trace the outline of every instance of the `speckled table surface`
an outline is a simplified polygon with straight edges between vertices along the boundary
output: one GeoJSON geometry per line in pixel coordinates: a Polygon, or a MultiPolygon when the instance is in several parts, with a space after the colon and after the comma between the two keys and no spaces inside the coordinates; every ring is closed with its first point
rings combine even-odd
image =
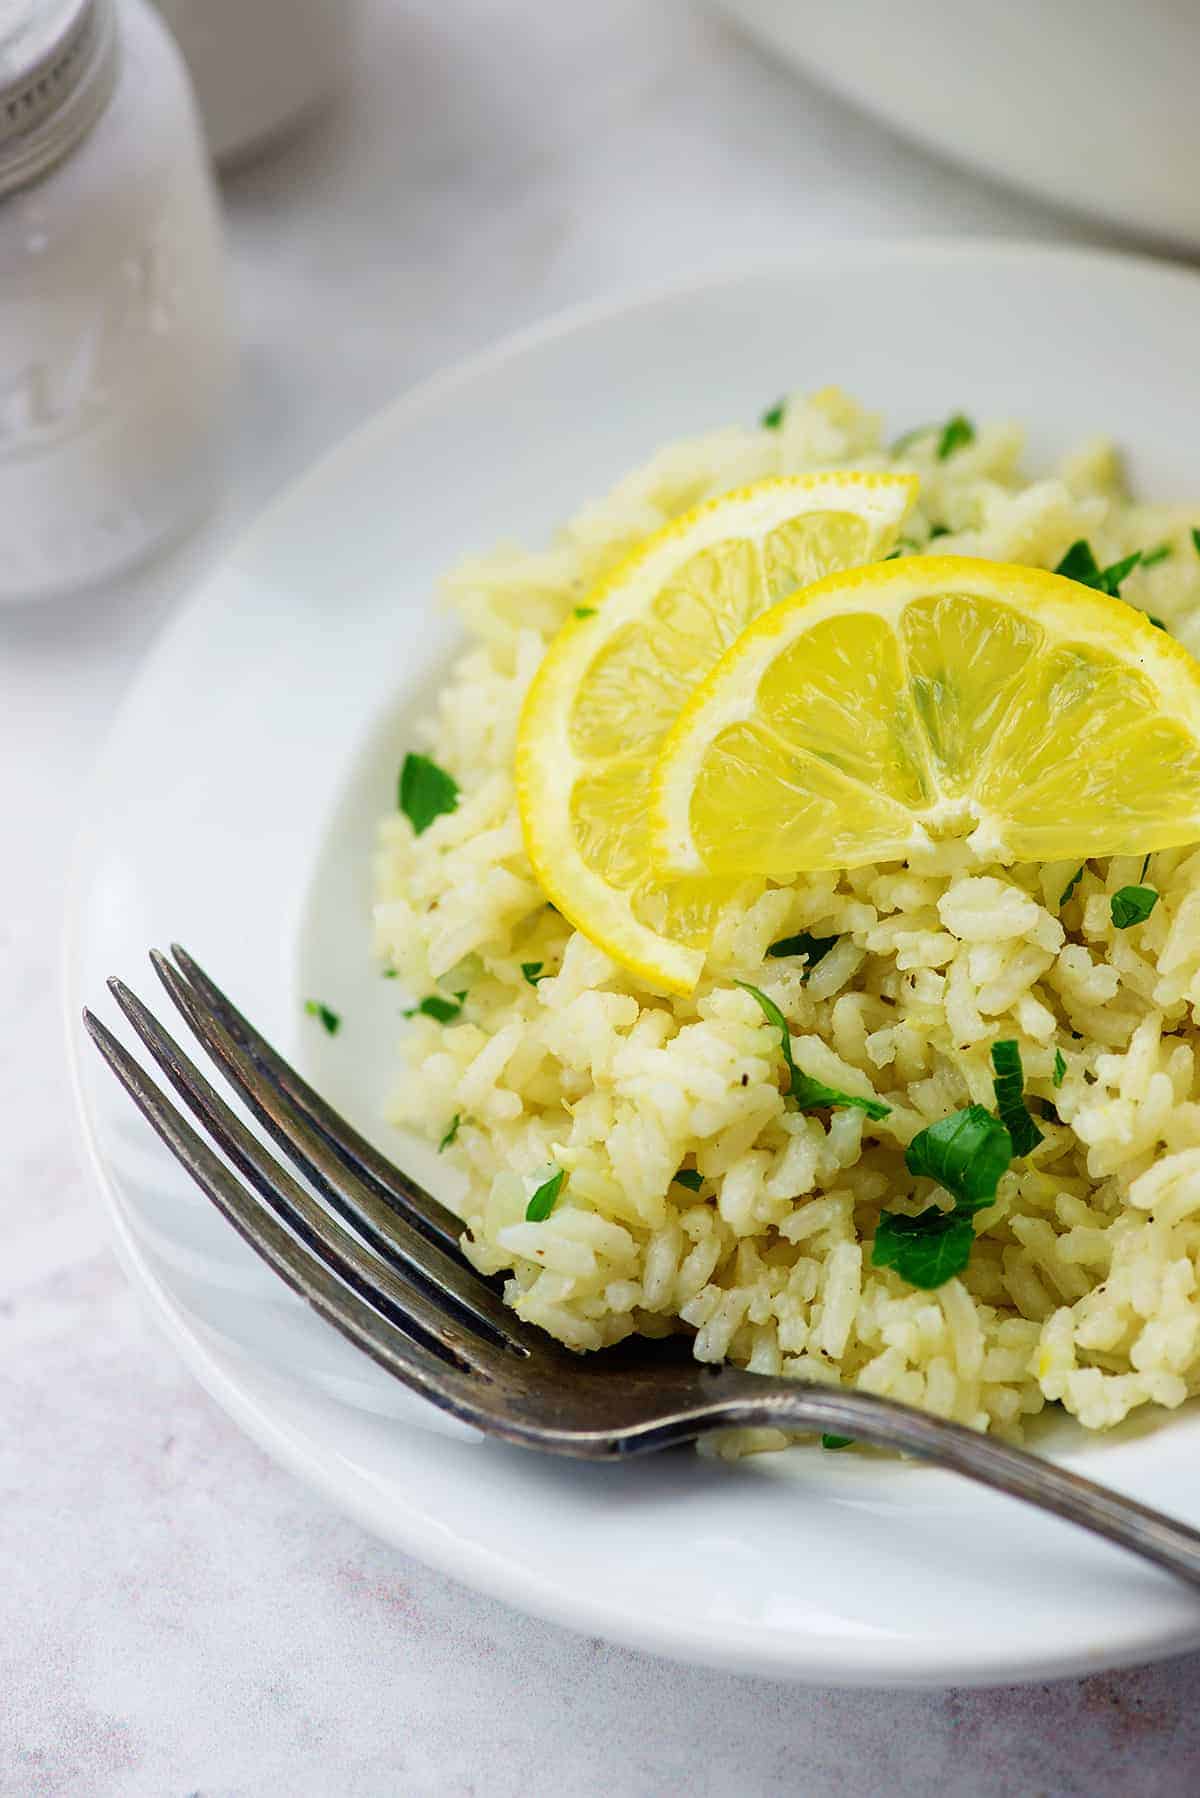
{"type": "Polygon", "coordinates": [[[0,971],[7,1027],[0,1033],[0,1493],[0,1791],[6,1798],[286,1793],[291,1798],[439,1795],[846,1794],[1191,1794],[1200,1789],[1199,1658],[1074,1683],[990,1692],[868,1693],[806,1690],[670,1665],[531,1621],[466,1591],[362,1534],[266,1460],[202,1394],[145,1322],[110,1253],[71,1140],[57,998],[58,917],[79,788],[98,740],[193,566],[293,474],[394,390],[496,336],[573,300],[752,254],[854,235],[960,233],[1083,238],[1083,227],[941,166],[774,66],[712,17],[677,0],[606,0],[548,9],[528,0],[377,0],[366,6],[349,89],[305,135],[225,185],[243,360],[228,503],[202,542],[115,593],[0,621],[0,840],[7,846],[0,971]]]}

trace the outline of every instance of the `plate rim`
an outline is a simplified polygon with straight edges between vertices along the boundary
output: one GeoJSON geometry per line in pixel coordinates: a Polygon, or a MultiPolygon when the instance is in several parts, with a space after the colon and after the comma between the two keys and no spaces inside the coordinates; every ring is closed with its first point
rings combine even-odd
{"type": "Polygon", "coordinates": [[[335,464],[368,450],[373,439],[491,371],[557,340],[676,298],[832,266],[915,264],[1053,262],[1141,275],[1200,294],[1200,272],[1148,254],[1004,237],[969,239],[936,237],[853,239],[784,254],[727,259],[713,268],[613,292],[551,313],[401,390],[337,440],[269,501],[188,584],[130,680],[104,735],[80,799],[81,816],[68,857],[59,963],[59,981],[74,1132],[83,1163],[104,1206],[117,1257],[141,1303],[203,1388],[262,1449],[369,1531],[465,1586],[576,1632],[592,1633],[639,1651],[739,1673],[823,1686],[917,1688],[990,1685],[1069,1677],[1164,1659],[1200,1645],[1200,1621],[1156,1634],[1130,1630],[1117,1648],[974,1655],[948,1673],[945,1648],[920,1655],[912,1643],[857,1665],[818,1666],[819,1637],[769,1637],[727,1627],[719,1644],[691,1618],[657,1618],[606,1604],[550,1578],[531,1586],[528,1572],[477,1540],[431,1534],[421,1514],[371,1505],[364,1491],[349,1487],[301,1430],[279,1420],[240,1386],[233,1358],[215,1351],[155,1273],[135,1240],[103,1154],[83,1075],[81,939],[93,797],[103,789],[123,721],[141,691],[171,657],[174,642],[230,568],[304,504],[310,486],[322,486],[335,464]]]}

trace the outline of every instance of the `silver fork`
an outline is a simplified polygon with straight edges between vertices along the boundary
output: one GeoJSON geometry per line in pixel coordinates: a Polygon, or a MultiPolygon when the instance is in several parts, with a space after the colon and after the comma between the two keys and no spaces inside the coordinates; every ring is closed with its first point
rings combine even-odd
{"type": "Polygon", "coordinates": [[[108,984],[123,1013],[168,1080],[226,1159],[218,1155],[90,1009],[83,1020],[99,1050],[170,1151],[251,1247],[323,1317],[382,1367],[434,1404],[494,1437],[554,1454],[610,1460],[686,1443],[710,1432],[748,1426],[839,1435],[922,1458],[1063,1517],[1200,1586],[1200,1532],[1027,1452],[890,1399],[706,1364],[645,1342],[587,1357],[572,1354],[505,1306],[496,1285],[473,1270],[459,1247],[461,1223],[427,1191],[374,1150],[280,1057],[185,951],[174,945],[171,959],[152,951],[152,964],[181,1016],[254,1116],[305,1180],[298,1179],[238,1117],[132,991],[115,977],[108,984]]]}

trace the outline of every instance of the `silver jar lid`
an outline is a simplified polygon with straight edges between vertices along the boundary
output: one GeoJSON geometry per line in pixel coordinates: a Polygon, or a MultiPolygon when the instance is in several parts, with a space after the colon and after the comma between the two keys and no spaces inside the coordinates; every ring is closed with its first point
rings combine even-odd
{"type": "Polygon", "coordinates": [[[101,116],[113,90],[117,65],[117,34],[112,0],[8,0],[6,6],[0,1],[0,197],[39,178],[69,154],[101,116]]]}

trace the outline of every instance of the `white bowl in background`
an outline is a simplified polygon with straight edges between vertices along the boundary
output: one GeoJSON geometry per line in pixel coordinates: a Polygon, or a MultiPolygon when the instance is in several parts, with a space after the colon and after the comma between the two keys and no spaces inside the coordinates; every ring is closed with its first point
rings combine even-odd
{"type": "Polygon", "coordinates": [[[358,0],[156,0],[189,67],[212,159],[227,167],[248,159],[316,110],[341,78],[358,0]]]}
{"type": "Polygon", "coordinates": [[[1193,0],[1008,0],[1005,5],[948,6],[940,0],[857,0],[846,6],[812,0],[716,0],[717,7],[787,60],[925,144],[989,174],[1135,231],[1200,248],[1200,109],[1195,100],[1200,66],[1200,6],[1193,0]]]}

